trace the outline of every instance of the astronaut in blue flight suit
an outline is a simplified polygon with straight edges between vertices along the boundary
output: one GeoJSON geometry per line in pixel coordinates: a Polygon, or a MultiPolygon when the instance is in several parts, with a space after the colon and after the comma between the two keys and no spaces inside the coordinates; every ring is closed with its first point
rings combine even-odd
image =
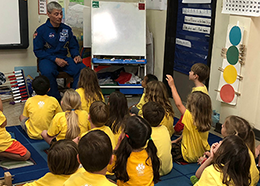
{"type": "Polygon", "coordinates": [[[63,15],[62,14],[62,8],[60,4],[56,2],[50,2],[47,6],[47,14],[49,18],[46,23],[37,28],[36,32],[34,34],[34,39],[33,41],[34,49],[33,49],[36,56],[39,60],[39,69],[42,75],[46,76],[50,81],[50,90],[48,93],[48,95],[52,96],[59,100],[61,99],[60,92],[59,94],[56,78],[60,71],[63,71],[74,77],[73,78],[74,80],[71,88],[77,88],[78,79],[81,69],[85,67],[79,54],[79,46],[77,41],[70,27],[62,23],[61,23],[63,15]],[[72,57],[67,57],[68,51],[68,48],[72,57]]]}

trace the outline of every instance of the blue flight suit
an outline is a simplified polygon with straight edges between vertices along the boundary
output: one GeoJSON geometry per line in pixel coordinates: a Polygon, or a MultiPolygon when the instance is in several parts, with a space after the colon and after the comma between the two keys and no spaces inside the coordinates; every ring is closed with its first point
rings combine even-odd
{"type": "Polygon", "coordinates": [[[50,90],[47,94],[60,100],[61,98],[56,80],[56,78],[59,73],[59,71],[63,71],[67,73],[72,76],[74,80],[71,88],[77,88],[77,85],[81,69],[86,67],[83,63],[75,63],[73,58],[79,55],[79,46],[75,36],[74,37],[70,27],[62,23],[56,28],[51,25],[49,18],[46,23],[37,28],[35,33],[33,42],[34,48],[33,50],[36,56],[39,60],[39,69],[42,75],[46,76],[50,81],[50,90]],[[63,67],[59,67],[55,62],[55,58],[62,58],[70,64],[63,67]],[[68,52],[68,48],[72,57],[67,57],[68,52]]]}

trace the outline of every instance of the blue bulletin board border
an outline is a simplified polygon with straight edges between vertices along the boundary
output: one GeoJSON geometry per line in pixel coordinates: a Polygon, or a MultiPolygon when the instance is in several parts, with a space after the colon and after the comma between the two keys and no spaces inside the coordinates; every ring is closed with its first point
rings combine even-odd
{"type": "Polygon", "coordinates": [[[211,50],[210,43],[210,35],[213,30],[212,29],[211,25],[206,25],[189,23],[185,23],[184,20],[185,16],[191,16],[195,18],[203,18],[212,19],[212,4],[187,4],[182,3],[182,0],[178,0],[178,12],[177,19],[176,34],[176,38],[191,42],[189,47],[177,44],[175,45],[174,66],[174,70],[188,75],[192,65],[196,63],[202,63],[208,65],[208,58],[209,50],[211,50]],[[195,26],[210,27],[210,33],[202,33],[183,30],[183,24],[187,24],[195,26]],[[191,15],[183,14],[183,8],[203,10],[207,11],[211,11],[211,16],[199,15],[191,15]]]}

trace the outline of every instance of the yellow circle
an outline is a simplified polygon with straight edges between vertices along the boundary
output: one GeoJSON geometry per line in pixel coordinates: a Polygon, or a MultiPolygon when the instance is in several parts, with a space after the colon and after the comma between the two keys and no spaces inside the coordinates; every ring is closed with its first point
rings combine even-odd
{"type": "Polygon", "coordinates": [[[237,72],[236,68],[232,65],[228,65],[224,70],[223,75],[224,79],[228,84],[232,84],[236,81],[237,77],[237,72]]]}

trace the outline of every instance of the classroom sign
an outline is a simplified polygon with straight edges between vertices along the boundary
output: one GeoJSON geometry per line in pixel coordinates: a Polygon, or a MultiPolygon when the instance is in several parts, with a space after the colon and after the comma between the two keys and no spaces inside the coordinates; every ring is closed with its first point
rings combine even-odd
{"type": "Polygon", "coordinates": [[[239,85],[241,78],[242,80],[241,71],[241,64],[239,61],[240,55],[239,48],[242,44],[243,37],[243,33],[244,29],[242,27],[229,25],[228,30],[226,41],[226,57],[223,61],[222,65],[219,69],[221,72],[218,90],[217,99],[218,100],[227,103],[231,105],[236,105],[237,101],[237,98],[239,94],[239,85]]]}

